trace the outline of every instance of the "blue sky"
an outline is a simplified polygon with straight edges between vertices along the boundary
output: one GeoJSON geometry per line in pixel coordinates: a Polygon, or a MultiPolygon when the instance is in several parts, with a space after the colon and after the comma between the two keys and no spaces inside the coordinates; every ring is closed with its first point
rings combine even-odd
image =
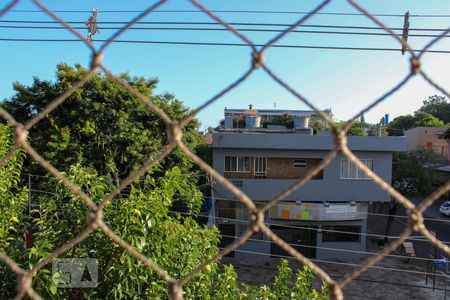
{"type": "MultiPolygon", "coordinates": [[[[281,78],[321,109],[331,108],[337,119],[345,120],[384,93],[406,75],[409,69],[409,58],[397,52],[326,50],[271,48],[266,53],[266,64],[281,78]]],[[[132,75],[160,78],[158,93],[172,92],[190,108],[197,107],[234,81],[249,68],[251,49],[243,47],[219,47],[114,43],[105,52],[104,65],[114,73],[129,71],[132,75]]],[[[33,76],[54,80],[55,66],[61,62],[89,65],[89,50],[81,43],[71,43],[1,42],[0,100],[13,95],[12,82],[17,81],[30,84],[33,76]]],[[[250,103],[256,108],[273,108],[275,102],[277,108],[302,109],[308,108],[274,82],[260,69],[233,91],[199,114],[203,128],[216,125],[223,116],[223,108],[245,108],[250,103]]],[[[405,87],[367,114],[366,119],[371,122],[376,122],[386,113],[393,117],[414,112],[429,95],[440,94],[418,76],[410,81],[405,87]]],[[[345,35],[299,33],[291,33],[278,44],[301,45],[355,47],[401,48],[393,38],[385,36],[345,35]]],[[[153,1],[112,1],[79,0],[75,1],[42,1],[50,10],[91,10],[94,6],[99,10],[98,21],[128,21],[138,13],[102,13],[102,10],[142,10],[151,5],[153,1]]],[[[130,40],[212,42],[240,43],[241,41],[229,32],[213,31],[130,30],[119,38],[130,40]]],[[[450,14],[450,4],[449,0],[431,1],[380,1],[357,1],[361,5],[372,13],[389,14],[403,14],[408,10],[413,14],[450,14]]],[[[211,10],[246,10],[307,11],[316,6],[320,1],[272,1],[259,0],[233,1],[201,1],[200,2],[211,10]]],[[[450,86],[450,54],[437,54],[429,53],[423,57],[423,67],[431,77],[445,87],[450,86]]],[[[227,22],[270,23],[292,24],[302,16],[297,14],[258,14],[216,13],[227,22]]],[[[64,30],[0,28],[0,38],[34,38],[55,39],[74,38],[71,34],[64,30]]],[[[317,15],[304,24],[363,26],[375,26],[364,16],[317,15]]],[[[159,12],[150,14],[142,21],[169,21],[212,22],[204,13],[159,12]]],[[[450,24],[450,17],[433,18],[410,17],[411,28],[447,28],[450,24]]],[[[11,12],[3,16],[0,20],[51,20],[45,14],[34,12],[11,12]]],[[[334,0],[322,12],[357,12],[347,1],[334,0]]],[[[196,9],[189,1],[175,0],[163,5],[160,10],[186,10],[196,9]]],[[[265,43],[277,33],[271,32],[243,32],[253,43],[265,43]]],[[[60,12],[59,16],[68,21],[86,21],[90,13],[60,12]]],[[[402,27],[403,17],[378,17],[390,27],[402,27]]],[[[430,38],[411,37],[409,41],[414,49],[420,49],[430,38]]],[[[39,9],[30,1],[21,1],[14,10],[35,10],[39,9]]],[[[432,48],[436,50],[450,50],[450,38],[446,38],[432,48]]],[[[100,32],[95,39],[106,39],[114,32],[100,27],[100,32]]],[[[348,31],[377,32],[383,31],[347,29],[348,31]]],[[[411,32],[410,33],[436,34],[436,32],[411,32]]],[[[86,29],[80,29],[81,34],[86,35],[86,29]]],[[[264,27],[271,29],[284,27],[264,27]]],[[[0,1],[4,6],[7,1],[0,1]]]]}

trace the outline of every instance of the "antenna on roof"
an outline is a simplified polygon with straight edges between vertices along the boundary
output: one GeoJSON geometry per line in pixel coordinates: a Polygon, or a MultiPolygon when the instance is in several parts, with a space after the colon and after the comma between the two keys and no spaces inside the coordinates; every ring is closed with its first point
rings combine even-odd
{"type": "Polygon", "coordinates": [[[278,103],[274,102],[274,109],[276,109],[277,104],[278,103]]]}
{"type": "Polygon", "coordinates": [[[253,105],[251,104],[249,104],[249,110],[252,110],[253,105]]]}

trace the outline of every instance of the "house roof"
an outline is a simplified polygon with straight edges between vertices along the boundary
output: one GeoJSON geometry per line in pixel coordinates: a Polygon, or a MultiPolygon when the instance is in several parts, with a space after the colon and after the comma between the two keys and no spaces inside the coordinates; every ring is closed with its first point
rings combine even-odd
{"type": "Polygon", "coordinates": [[[212,137],[212,133],[206,133],[202,131],[199,131],[197,132],[199,136],[200,136],[205,140],[208,145],[212,145],[213,140],[212,137]]]}
{"type": "MultiPolygon", "coordinates": [[[[257,115],[264,116],[282,116],[287,114],[293,116],[304,116],[317,115],[316,111],[310,110],[292,110],[270,109],[252,109],[252,111],[255,111],[257,115]]],[[[248,109],[229,109],[225,108],[224,113],[226,115],[241,115],[245,114],[250,110],[248,109]]],[[[331,115],[331,109],[326,109],[321,111],[327,115],[331,115]]]]}
{"type": "Polygon", "coordinates": [[[204,134],[203,137],[206,141],[208,145],[212,145],[213,141],[213,135],[210,133],[206,133],[208,134],[204,134]]]}
{"type": "MultiPolygon", "coordinates": [[[[238,133],[230,132],[217,132],[213,134],[213,148],[255,149],[279,149],[302,150],[332,150],[335,146],[332,135],[310,135],[291,133],[269,133],[247,132],[238,133]]],[[[406,137],[383,137],[361,136],[347,136],[347,144],[351,150],[360,151],[400,152],[406,151],[406,137]]]]}

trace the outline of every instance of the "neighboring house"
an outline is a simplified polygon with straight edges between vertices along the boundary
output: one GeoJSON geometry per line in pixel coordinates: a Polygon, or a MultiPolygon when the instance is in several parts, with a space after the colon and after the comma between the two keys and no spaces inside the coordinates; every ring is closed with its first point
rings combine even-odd
{"type": "Polygon", "coordinates": [[[417,150],[422,150],[426,149],[433,150],[440,155],[446,159],[448,159],[448,146],[447,141],[439,138],[440,134],[441,134],[447,129],[443,127],[417,127],[405,131],[404,133],[406,137],[407,149],[408,151],[417,150]]]}
{"type": "Polygon", "coordinates": [[[212,145],[212,133],[205,132],[201,131],[199,131],[197,132],[199,136],[201,136],[208,145],[212,145]]]}
{"type": "MultiPolygon", "coordinates": [[[[330,258],[345,258],[359,256],[354,252],[346,252],[346,250],[364,251],[366,244],[366,218],[369,204],[377,202],[390,202],[390,196],[362,173],[348,160],[340,152],[334,160],[311,180],[288,196],[281,202],[270,209],[266,215],[265,221],[276,234],[308,257],[321,259],[330,258]],[[339,250],[330,250],[325,248],[334,248],[339,250]]],[[[332,136],[328,134],[312,135],[312,130],[306,126],[308,118],[304,115],[294,120],[297,125],[292,129],[278,127],[274,129],[255,127],[256,122],[247,122],[248,127],[237,130],[221,127],[213,135],[213,165],[215,170],[224,176],[256,202],[259,207],[286,189],[310,169],[322,161],[334,146],[332,136]]],[[[348,136],[348,146],[362,162],[388,183],[391,183],[392,161],[392,153],[396,151],[406,151],[405,137],[368,137],[348,136]]],[[[217,225],[222,234],[222,247],[233,241],[235,236],[239,236],[245,231],[250,217],[247,209],[232,193],[217,183],[214,187],[213,198],[217,225]]],[[[252,258],[259,259],[287,254],[260,232],[231,254],[238,258],[252,258]]],[[[259,111],[252,112],[251,118],[258,117],[259,111]]]]}
{"type": "Polygon", "coordinates": [[[438,137],[442,140],[446,142],[447,146],[447,164],[450,165],[450,128],[448,128],[440,133],[438,137]]]}

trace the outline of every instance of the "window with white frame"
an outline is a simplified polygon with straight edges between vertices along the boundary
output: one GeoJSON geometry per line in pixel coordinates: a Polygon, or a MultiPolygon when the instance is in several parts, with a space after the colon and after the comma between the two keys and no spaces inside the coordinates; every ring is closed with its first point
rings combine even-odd
{"type": "MultiPolygon", "coordinates": [[[[340,178],[343,179],[370,179],[363,171],[358,169],[355,164],[350,161],[347,159],[342,159],[341,162],[341,174],[340,178]]],[[[373,159],[361,159],[360,161],[367,167],[371,170],[373,170],[373,159]]]]}
{"type": "Polygon", "coordinates": [[[225,172],[250,172],[250,157],[232,156],[226,156],[225,159],[225,172]]]}
{"type": "Polygon", "coordinates": [[[263,178],[267,176],[267,157],[255,157],[254,172],[255,170],[255,177],[259,178],[263,178]]]}

